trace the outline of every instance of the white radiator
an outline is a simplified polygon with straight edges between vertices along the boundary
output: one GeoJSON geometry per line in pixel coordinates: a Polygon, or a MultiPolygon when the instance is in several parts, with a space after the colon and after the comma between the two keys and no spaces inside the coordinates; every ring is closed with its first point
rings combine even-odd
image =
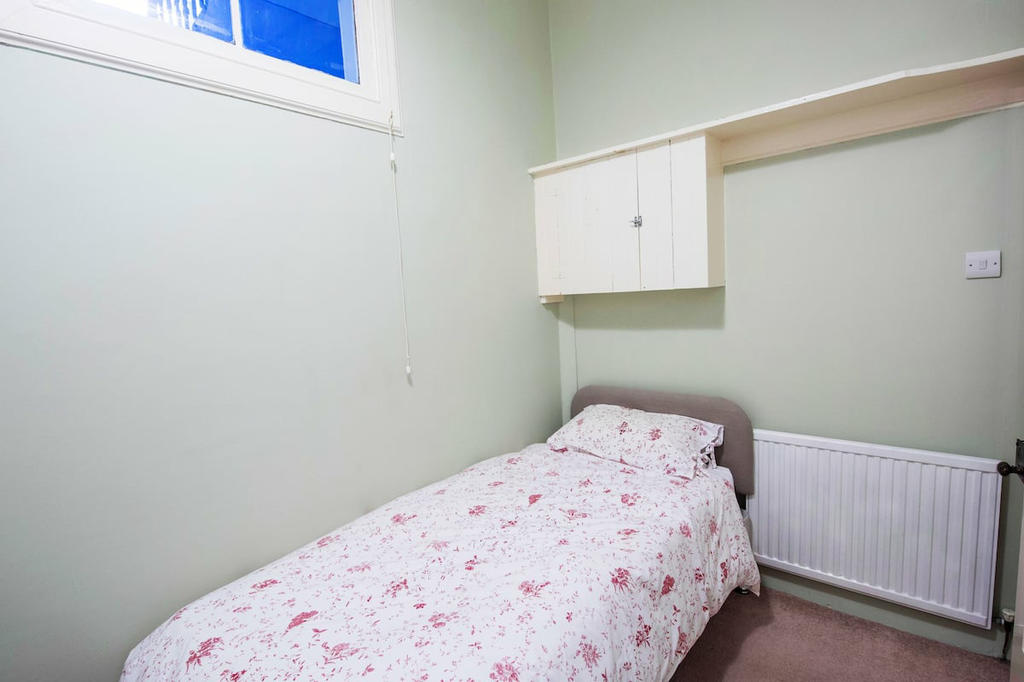
{"type": "Polygon", "coordinates": [[[755,430],[755,493],[746,499],[753,526],[754,553],[760,564],[988,629],[991,623],[1001,484],[995,460],[761,430],[755,430]]]}

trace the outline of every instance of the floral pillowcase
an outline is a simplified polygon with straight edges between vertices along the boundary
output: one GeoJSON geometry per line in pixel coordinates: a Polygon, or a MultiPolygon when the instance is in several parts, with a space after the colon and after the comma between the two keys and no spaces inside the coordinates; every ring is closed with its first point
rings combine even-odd
{"type": "Polygon", "coordinates": [[[698,468],[714,467],[714,448],[722,444],[724,437],[724,426],[680,415],[647,412],[615,405],[589,405],[547,440],[547,444],[556,451],[573,451],[585,453],[647,470],[661,470],[670,475],[693,478],[698,468]]]}

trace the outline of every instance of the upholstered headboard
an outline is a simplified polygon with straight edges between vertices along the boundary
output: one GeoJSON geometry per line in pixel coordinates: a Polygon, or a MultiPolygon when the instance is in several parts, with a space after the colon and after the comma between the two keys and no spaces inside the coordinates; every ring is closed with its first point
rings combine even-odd
{"type": "Polygon", "coordinates": [[[717,397],[592,385],[580,389],[572,399],[571,412],[573,418],[587,406],[593,404],[611,404],[653,412],[679,414],[724,425],[724,445],[716,449],[716,459],[718,463],[729,468],[733,475],[736,492],[745,495],[754,494],[754,466],[752,425],[744,410],[730,400],[717,397]]]}

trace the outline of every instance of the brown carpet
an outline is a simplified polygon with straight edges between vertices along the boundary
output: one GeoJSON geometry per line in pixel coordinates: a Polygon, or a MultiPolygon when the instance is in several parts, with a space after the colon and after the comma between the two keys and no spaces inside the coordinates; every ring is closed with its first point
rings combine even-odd
{"type": "Polygon", "coordinates": [[[763,589],[761,597],[733,594],[709,624],[674,676],[671,682],[748,681],[782,681],[791,682],[829,680],[885,681],[1007,681],[1010,667],[1003,662],[890,628],[871,621],[849,616],[781,592],[763,589]]]}

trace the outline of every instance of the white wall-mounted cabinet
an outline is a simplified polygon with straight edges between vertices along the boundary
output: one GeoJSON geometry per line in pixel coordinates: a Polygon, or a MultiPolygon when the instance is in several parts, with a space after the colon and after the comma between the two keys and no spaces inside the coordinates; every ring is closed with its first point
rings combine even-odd
{"type": "Polygon", "coordinates": [[[1024,48],[956,63],[896,73],[529,169],[535,183],[539,294],[543,302],[556,302],[570,294],[653,290],[722,286],[725,279],[723,170],[725,166],[1024,104],[1024,48]]]}
{"type": "Polygon", "coordinates": [[[539,289],[541,296],[720,286],[724,283],[724,250],[722,224],[722,187],[717,140],[703,135],[632,150],[535,177],[535,196],[539,289]]]}

